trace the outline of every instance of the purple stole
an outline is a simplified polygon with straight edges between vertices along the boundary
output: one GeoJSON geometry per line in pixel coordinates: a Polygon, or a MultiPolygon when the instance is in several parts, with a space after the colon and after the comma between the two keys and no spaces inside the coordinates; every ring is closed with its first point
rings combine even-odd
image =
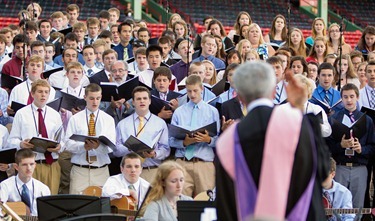
{"type": "MultiPolygon", "coordinates": [[[[286,218],[292,221],[306,220],[311,200],[317,167],[317,156],[316,149],[313,147],[313,171],[308,185],[304,192],[290,213],[286,214],[286,206],[295,151],[298,143],[302,119],[302,112],[287,105],[275,107],[274,109],[267,129],[259,185],[259,191],[257,190],[256,185],[246,162],[239,139],[237,131],[237,122],[232,125],[220,136],[217,145],[217,154],[225,170],[234,182],[235,188],[238,220],[247,220],[253,217],[259,218],[266,217],[271,217],[277,220],[283,220],[286,218]],[[286,160],[291,161],[284,166],[284,159],[276,159],[279,153],[271,155],[269,153],[275,153],[275,142],[278,149],[281,149],[282,158],[286,157],[286,160]],[[282,179],[280,183],[274,175],[277,171],[283,171],[282,175],[288,179],[282,179]],[[275,191],[282,192],[267,198],[267,194],[274,194],[275,191]],[[274,131],[278,131],[278,136],[274,136],[274,131]],[[288,134],[288,139],[283,139],[285,134],[288,134]],[[278,162],[273,165],[272,162],[278,162]],[[272,170],[276,172],[271,174],[272,170]]],[[[309,129],[311,141],[314,147],[314,135],[311,129],[309,129]]]]}

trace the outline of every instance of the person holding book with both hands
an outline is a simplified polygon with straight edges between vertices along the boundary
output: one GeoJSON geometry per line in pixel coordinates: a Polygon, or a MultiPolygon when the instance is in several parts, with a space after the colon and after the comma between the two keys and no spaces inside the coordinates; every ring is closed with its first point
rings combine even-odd
{"type": "Polygon", "coordinates": [[[73,164],[70,176],[70,194],[76,194],[80,193],[90,186],[103,186],[109,175],[108,165],[110,161],[108,154],[111,150],[108,146],[100,142],[96,139],[87,139],[83,142],[73,140],[69,138],[75,134],[89,136],[91,137],[104,136],[114,143],[116,135],[114,119],[104,112],[99,109],[102,93],[100,86],[96,84],[89,84],[85,89],[85,93],[84,98],[86,102],[86,108],[74,115],[70,118],[66,132],[64,149],[72,153],[71,163],[73,164]],[[85,122],[81,122],[83,118],[85,122]]]}
{"type": "Polygon", "coordinates": [[[135,112],[131,115],[119,122],[116,128],[117,139],[116,143],[117,151],[114,151],[114,155],[118,157],[130,153],[133,148],[124,145],[131,135],[149,146],[150,150],[139,153],[142,157],[146,158],[142,165],[143,169],[141,177],[149,182],[152,181],[156,173],[157,168],[161,163],[170,153],[170,149],[168,145],[168,129],[166,123],[160,118],[150,112],[149,107],[151,103],[151,93],[146,87],[138,86],[132,92],[133,105],[135,108],[135,112]],[[160,136],[160,137],[153,147],[151,140],[154,140],[156,136],[160,136]]]}
{"type": "Polygon", "coordinates": [[[203,101],[202,96],[203,84],[200,76],[193,74],[186,79],[186,90],[189,98],[189,102],[176,109],[172,117],[171,125],[173,125],[189,129],[195,129],[216,122],[216,136],[210,136],[207,130],[203,132],[198,132],[192,136],[188,134],[186,134],[184,139],[178,139],[175,137],[170,137],[169,142],[171,147],[176,148],[176,152],[175,156],[179,164],[186,169],[184,194],[191,196],[195,195],[208,189],[213,189],[215,185],[215,170],[213,162],[214,158],[214,153],[213,148],[215,144],[220,127],[220,121],[217,109],[203,101]]]}
{"type": "MultiPolygon", "coordinates": [[[[34,137],[40,137],[50,139],[55,139],[56,136],[62,128],[62,122],[59,113],[50,107],[46,105],[50,92],[51,88],[46,80],[38,79],[32,83],[31,91],[31,95],[33,99],[32,103],[22,108],[16,113],[8,140],[9,147],[20,149],[30,149],[36,147],[29,141],[34,137]]],[[[52,194],[57,194],[60,181],[60,166],[57,161],[58,154],[61,150],[61,145],[59,143],[54,147],[47,148],[45,153],[36,152],[36,163],[37,163],[33,177],[39,180],[45,184],[50,188],[52,194]]],[[[34,58],[32,57],[28,63],[33,63],[34,58]]],[[[40,68],[44,66],[41,64],[40,68]]],[[[31,74],[35,72],[34,70],[31,74]]]]}
{"type": "Polygon", "coordinates": [[[341,88],[341,95],[344,105],[344,109],[335,112],[329,119],[332,129],[332,133],[327,142],[331,153],[337,164],[335,180],[349,189],[353,196],[353,207],[362,209],[364,200],[366,187],[367,175],[367,170],[366,166],[368,162],[368,157],[375,152],[375,140],[374,127],[372,119],[357,110],[357,103],[359,95],[358,88],[353,84],[350,83],[341,88]],[[344,131],[340,129],[344,125],[352,129],[349,131],[344,131]],[[351,126],[356,124],[356,127],[351,126]]]}

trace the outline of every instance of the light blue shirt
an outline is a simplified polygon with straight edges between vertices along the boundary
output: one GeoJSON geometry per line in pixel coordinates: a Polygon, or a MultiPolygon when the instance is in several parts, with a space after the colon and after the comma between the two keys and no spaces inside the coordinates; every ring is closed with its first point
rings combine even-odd
{"type": "MultiPolygon", "coordinates": [[[[213,122],[217,122],[217,134],[219,134],[220,127],[220,123],[219,114],[216,108],[212,106],[201,100],[198,104],[198,113],[199,119],[197,123],[198,128],[205,126],[213,122]]],[[[180,107],[176,109],[172,117],[171,124],[179,126],[188,129],[198,129],[196,128],[190,128],[192,112],[195,104],[191,100],[189,102],[180,107]]],[[[214,152],[212,148],[214,148],[218,135],[211,137],[211,142],[209,143],[202,142],[194,144],[195,146],[194,152],[194,156],[201,159],[205,161],[214,161],[214,152]]],[[[175,157],[185,157],[185,148],[186,148],[183,144],[183,140],[180,140],[173,137],[169,137],[169,143],[171,147],[177,148],[175,157]]]]}
{"type": "Polygon", "coordinates": [[[217,58],[212,55],[207,56],[209,57],[205,57],[202,55],[197,58],[193,60],[193,64],[195,62],[202,62],[204,60],[208,60],[212,62],[217,70],[220,69],[224,69],[226,68],[225,64],[221,59],[217,58]]]}
{"type": "MultiPolygon", "coordinates": [[[[143,167],[152,166],[157,166],[161,164],[161,161],[165,159],[170,153],[170,149],[168,143],[168,129],[166,124],[164,120],[153,114],[149,113],[145,115],[144,127],[141,133],[137,138],[147,144],[151,144],[153,139],[158,135],[160,131],[163,131],[158,142],[157,142],[153,150],[157,153],[155,159],[147,158],[142,165],[143,167]]],[[[117,157],[121,157],[131,152],[124,144],[131,135],[136,136],[139,123],[139,117],[137,113],[133,113],[133,114],[122,120],[118,124],[116,128],[116,142],[117,150],[112,153],[117,157]]]]}
{"type": "Polygon", "coordinates": [[[225,91],[219,95],[220,98],[219,103],[224,103],[224,102],[229,100],[233,98],[233,94],[234,88],[230,87],[229,90],[225,91]]]}
{"type": "MultiPolygon", "coordinates": [[[[333,180],[333,185],[331,189],[327,190],[323,189],[323,192],[327,191],[329,193],[330,197],[330,202],[332,202],[332,208],[337,209],[343,208],[348,209],[354,208],[352,206],[352,195],[350,191],[344,186],[337,182],[333,180]]],[[[355,218],[355,214],[344,214],[342,215],[341,216],[341,220],[346,221],[351,221],[355,218]]]]}
{"type": "Polygon", "coordinates": [[[9,98],[8,94],[6,90],[2,88],[0,88],[0,108],[3,114],[2,115],[0,118],[0,124],[4,125],[5,126],[8,122],[7,108],[8,104],[8,98],[9,98]]]}

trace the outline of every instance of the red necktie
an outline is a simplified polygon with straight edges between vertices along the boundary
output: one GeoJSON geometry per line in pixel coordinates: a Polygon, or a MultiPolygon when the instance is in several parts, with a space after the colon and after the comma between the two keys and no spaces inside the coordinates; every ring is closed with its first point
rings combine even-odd
{"type": "MultiPolygon", "coordinates": [[[[42,137],[47,138],[48,138],[48,136],[42,113],[42,109],[39,108],[37,111],[38,111],[38,123],[39,133],[42,137]]],[[[52,152],[47,151],[44,153],[46,161],[47,164],[51,164],[53,163],[53,159],[51,153],[52,152]]]]}
{"type": "Polygon", "coordinates": [[[31,97],[31,92],[29,92],[29,96],[27,101],[27,105],[31,104],[33,101],[34,100],[32,96],[31,97]]]}

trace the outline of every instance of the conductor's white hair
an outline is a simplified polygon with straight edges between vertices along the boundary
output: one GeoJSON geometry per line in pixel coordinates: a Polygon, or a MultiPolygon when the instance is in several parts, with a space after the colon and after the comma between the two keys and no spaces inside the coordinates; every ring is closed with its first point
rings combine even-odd
{"type": "Polygon", "coordinates": [[[261,98],[271,98],[273,94],[276,83],[276,79],[273,67],[269,64],[264,62],[258,61],[253,62],[247,62],[239,66],[235,71],[233,79],[238,94],[248,103],[249,103],[256,99],[261,98]]]}

